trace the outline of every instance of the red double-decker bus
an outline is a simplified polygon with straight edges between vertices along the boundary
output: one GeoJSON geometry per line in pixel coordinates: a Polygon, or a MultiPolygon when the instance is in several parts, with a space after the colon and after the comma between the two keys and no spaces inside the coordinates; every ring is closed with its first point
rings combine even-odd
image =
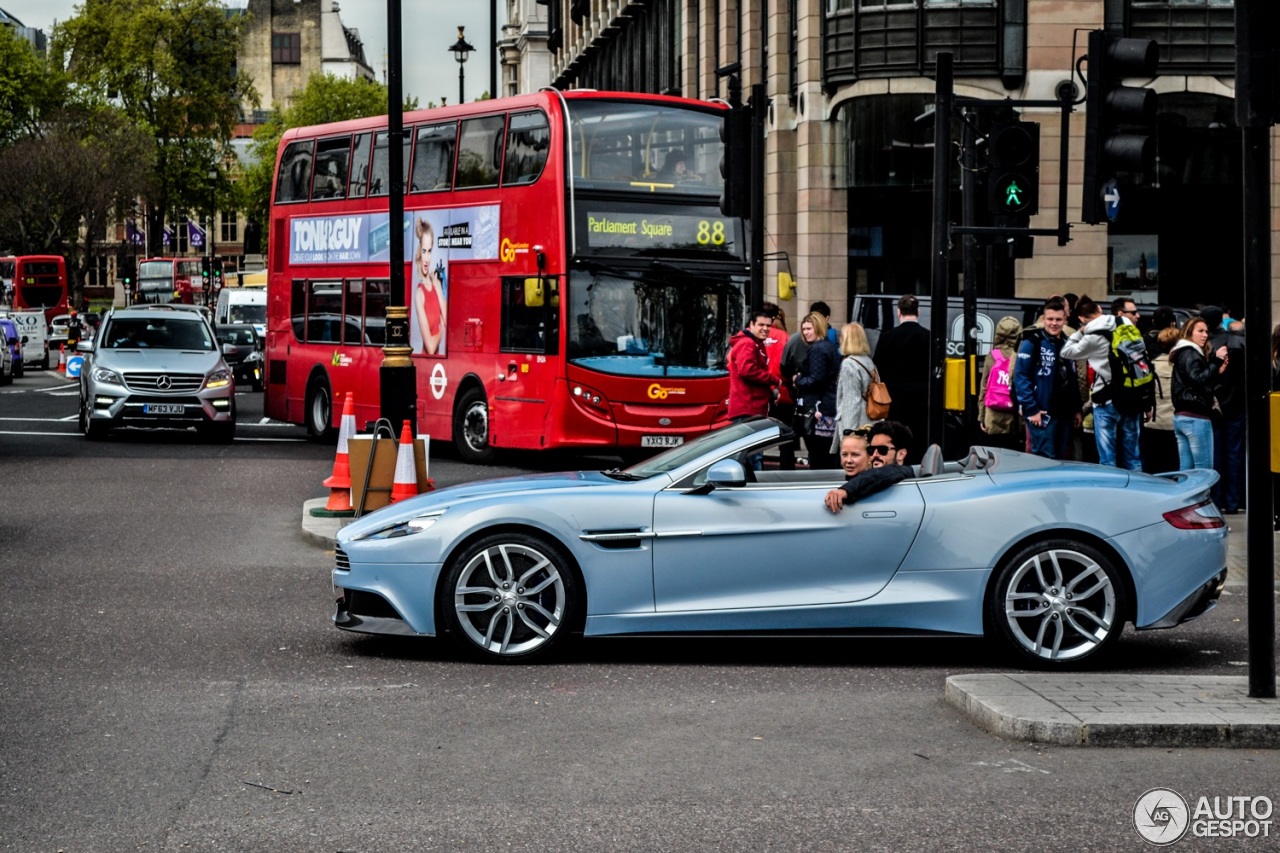
{"type": "Polygon", "coordinates": [[[467,461],[488,461],[497,448],[657,448],[673,446],[726,421],[728,337],[742,325],[749,272],[743,222],[720,212],[723,105],[671,97],[599,92],[546,90],[540,93],[405,114],[405,219],[392,228],[387,215],[388,153],[386,117],[289,130],[280,143],[269,229],[266,415],[306,426],[313,435],[331,434],[339,417],[334,402],[354,391],[357,424],[377,419],[391,240],[403,240],[408,269],[406,288],[417,386],[419,432],[453,440],[467,461]]]}
{"type": "Polygon", "coordinates": [[[201,258],[171,258],[150,258],[139,261],[135,288],[130,297],[132,303],[146,303],[161,304],[175,302],[187,304],[207,304],[202,274],[201,258]]]}
{"type": "Polygon", "coordinates": [[[12,284],[12,308],[27,310],[44,309],[47,321],[51,323],[53,318],[68,311],[68,283],[65,260],[62,256],[46,255],[27,255],[0,258],[0,276],[7,287],[12,284]]]}

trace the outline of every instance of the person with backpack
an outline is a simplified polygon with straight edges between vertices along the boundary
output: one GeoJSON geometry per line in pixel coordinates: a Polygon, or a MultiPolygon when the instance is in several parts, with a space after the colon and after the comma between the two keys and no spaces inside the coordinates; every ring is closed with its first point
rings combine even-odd
{"type": "Polygon", "coordinates": [[[1004,316],[996,325],[992,349],[984,358],[980,391],[978,398],[980,428],[986,435],[988,444],[1015,450],[1024,449],[1024,434],[1013,393],[1013,375],[1018,345],[1023,331],[1021,322],[1016,317],[1004,316]]]}
{"type": "Polygon", "coordinates": [[[1072,335],[1062,347],[1061,356],[1070,359],[1086,358],[1095,375],[1091,393],[1094,435],[1100,464],[1141,471],[1140,436],[1142,423],[1154,407],[1154,374],[1142,335],[1136,324],[1139,314],[1132,298],[1122,297],[1113,301],[1111,314],[1107,316],[1093,300],[1083,296],[1076,308],[1084,326],[1072,335]]]}

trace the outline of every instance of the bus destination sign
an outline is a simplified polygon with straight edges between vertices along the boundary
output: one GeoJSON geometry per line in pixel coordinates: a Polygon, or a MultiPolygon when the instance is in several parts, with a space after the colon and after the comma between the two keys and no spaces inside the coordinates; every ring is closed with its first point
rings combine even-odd
{"type": "Polygon", "coordinates": [[[585,219],[586,243],[591,248],[659,249],[664,250],[677,249],[734,253],[733,220],[717,217],[677,214],[609,212],[588,211],[585,219]]]}

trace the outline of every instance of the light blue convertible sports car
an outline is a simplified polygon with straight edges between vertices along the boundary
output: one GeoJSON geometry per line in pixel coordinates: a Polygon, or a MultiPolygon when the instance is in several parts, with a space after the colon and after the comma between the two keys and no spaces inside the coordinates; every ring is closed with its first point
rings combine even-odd
{"type": "Polygon", "coordinates": [[[677,634],[845,634],[927,632],[998,637],[1028,664],[1075,666],[1113,645],[1127,621],[1142,629],[1171,627],[1212,609],[1226,578],[1227,526],[1207,494],[1217,474],[1200,470],[1153,476],[1090,464],[1056,462],[1017,452],[975,446],[964,461],[943,463],[931,447],[915,476],[833,514],[822,504],[826,492],[844,481],[841,471],[753,471],[750,460],[793,435],[787,427],[763,417],[715,431],[625,470],[537,475],[477,482],[421,495],[355,520],[339,532],[333,581],[337,598],[335,625],[349,631],[412,636],[447,635],[484,660],[521,661],[543,656],[574,635],[677,634]]]}

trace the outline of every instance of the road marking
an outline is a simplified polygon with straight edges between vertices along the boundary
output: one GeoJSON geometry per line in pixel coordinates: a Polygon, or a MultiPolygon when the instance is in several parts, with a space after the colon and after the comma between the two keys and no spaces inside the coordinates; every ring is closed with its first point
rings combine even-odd
{"type": "MultiPolygon", "coordinates": [[[[82,438],[80,431],[70,432],[50,432],[7,430],[0,430],[0,435],[60,437],[82,438]]],[[[302,443],[310,441],[304,437],[258,437],[236,436],[234,442],[273,442],[302,443]]],[[[118,429],[128,430],[132,435],[146,430],[131,430],[127,427],[122,427],[118,429]]]]}

